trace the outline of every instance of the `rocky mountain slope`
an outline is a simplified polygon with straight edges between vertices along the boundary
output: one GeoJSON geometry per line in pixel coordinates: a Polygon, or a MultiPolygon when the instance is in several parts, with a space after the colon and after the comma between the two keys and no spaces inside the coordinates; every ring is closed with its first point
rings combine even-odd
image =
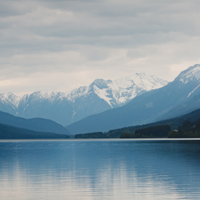
{"type": "Polygon", "coordinates": [[[0,94],[0,110],[11,114],[17,116],[25,118],[34,118],[38,117],[52,120],[63,125],[68,125],[72,123],[94,114],[100,113],[107,110],[125,105],[131,100],[137,96],[142,94],[150,90],[156,89],[162,87],[167,84],[167,82],[154,76],[148,76],[143,73],[139,74],[136,74],[118,79],[113,81],[109,80],[98,79],[93,82],[88,86],[84,86],[66,93],[62,92],[43,92],[39,91],[31,94],[19,97],[12,93],[4,94],[0,94]]]}
{"type": "Polygon", "coordinates": [[[169,112],[173,112],[174,116],[180,115],[175,113],[174,109],[179,106],[186,103],[192,99],[197,95],[200,94],[200,65],[194,65],[181,73],[174,81],[163,87],[146,93],[138,96],[125,105],[121,107],[106,111],[102,113],[91,116],[72,124],[67,127],[70,132],[74,134],[81,133],[85,133],[102,131],[105,132],[114,129],[130,126],[144,124],[154,122],[159,120],[169,112]]]}

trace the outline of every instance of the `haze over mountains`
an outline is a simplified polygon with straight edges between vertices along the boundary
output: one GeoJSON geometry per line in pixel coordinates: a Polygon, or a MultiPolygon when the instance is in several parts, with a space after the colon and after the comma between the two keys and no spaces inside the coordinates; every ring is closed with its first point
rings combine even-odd
{"type": "Polygon", "coordinates": [[[20,117],[16,117],[10,114],[0,111],[0,124],[8,125],[14,127],[19,127],[17,128],[25,129],[37,132],[55,133],[58,134],[68,135],[69,133],[66,128],[59,124],[51,120],[39,118],[25,119],[20,117]]]}
{"type": "Polygon", "coordinates": [[[197,64],[180,73],[180,74],[174,81],[163,87],[158,89],[147,92],[141,95],[136,97],[124,106],[106,111],[102,113],[91,116],[70,125],[66,127],[70,132],[74,134],[79,133],[87,133],[101,131],[105,132],[114,129],[130,126],[144,124],[153,122],[170,117],[180,116],[181,113],[185,113],[189,110],[191,111],[199,108],[200,106],[198,103],[200,94],[200,65],[197,64]],[[180,109],[178,113],[176,110],[182,106],[182,108],[189,108],[190,103],[195,101],[197,106],[190,106],[190,109],[180,109]]]}
{"type": "Polygon", "coordinates": [[[69,136],[65,134],[60,134],[49,132],[38,132],[26,129],[24,129],[7,125],[3,124],[0,124],[0,139],[64,139],[69,138],[69,136]]]}
{"type": "Polygon", "coordinates": [[[27,95],[20,97],[12,93],[0,94],[0,110],[11,114],[17,116],[25,118],[33,118],[38,117],[43,118],[50,119],[54,121],[63,125],[68,125],[72,123],[82,119],[88,116],[108,110],[114,108],[122,106],[137,96],[142,94],[150,90],[156,89],[162,87],[168,83],[167,81],[158,78],[154,76],[148,76],[143,73],[140,73],[118,79],[113,81],[109,80],[98,79],[96,80],[88,86],[81,87],[77,89],[75,89],[68,93],[58,92],[44,92],[40,91],[27,95]]]}
{"type": "Polygon", "coordinates": [[[98,79],[89,85],[75,89],[68,93],[57,92],[35,92],[29,95],[25,95],[21,98],[11,93],[5,94],[0,94],[0,110],[5,111],[0,113],[0,123],[40,132],[52,132],[60,134],[68,134],[67,129],[72,134],[98,132],[106,132],[110,130],[126,127],[151,123],[166,119],[172,118],[186,114],[200,108],[200,65],[197,64],[180,73],[173,82],[169,83],[154,76],[148,76],[144,74],[137,74],[113,81],[109,80],[98,79]],[[70,124],[66,126],[67,130],[60,124],[70,124]],[[26,118],[32,118],[28,119],[19,118],[19,116],[26,118]],[[9,113],[16,115],[12,117],[9,113]],[[58,122],[59,124],[55,123],[54,121],[58,122]]]}

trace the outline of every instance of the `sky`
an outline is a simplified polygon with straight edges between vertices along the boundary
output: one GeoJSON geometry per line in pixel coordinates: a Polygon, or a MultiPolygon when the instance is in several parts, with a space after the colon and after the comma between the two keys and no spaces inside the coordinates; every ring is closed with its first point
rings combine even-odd
{"type": "Polygon", "coordinates": [[[80,86],[88,85],[94,80],[98,78],[109,79],[113,80],[122,77],[137,73],[145,73],[149,75],[153,75],[166,80],[171,81],[182,71],[195,64],[200,64],[200,26],[199,22],[200,16],[200,0],[194,0],[94,0],[0,0],[0,93],[11,92],[20,95],[37,91],[69,91],[80,86]]]}

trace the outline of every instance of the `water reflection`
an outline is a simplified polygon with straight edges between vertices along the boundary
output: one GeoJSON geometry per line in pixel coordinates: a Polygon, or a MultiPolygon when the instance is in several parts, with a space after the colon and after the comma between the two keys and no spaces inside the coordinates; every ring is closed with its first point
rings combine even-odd
{"type": "Polygon", "coordinates": [[[0,199],[18,199],[22,200],[41,199],[45,200],[58,199],[58,200],[65,199],[198,199],[200,192],[199,188],[200,176],[200,161],[199,157],[200,151],[200,141],[144,141],[122,140],[105,140],[101,141],[48,141],[4,142],[0,142],[0,199]]]}

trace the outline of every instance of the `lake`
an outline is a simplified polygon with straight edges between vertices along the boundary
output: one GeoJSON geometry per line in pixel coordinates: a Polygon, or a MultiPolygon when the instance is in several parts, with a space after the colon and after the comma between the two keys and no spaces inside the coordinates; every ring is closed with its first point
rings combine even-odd
{"type": "Polygon", "coordinates": [[[13,200],[46,200],[85,199],[89,200],[98,199],[104,200],[115,199],[138,199],[147,200],[182,199],[199,199],[200,195],[200,140],[123,140],[118,139],[114,140],[66,140],[42,141],[0,141],[0,199],[13,200]]]}

